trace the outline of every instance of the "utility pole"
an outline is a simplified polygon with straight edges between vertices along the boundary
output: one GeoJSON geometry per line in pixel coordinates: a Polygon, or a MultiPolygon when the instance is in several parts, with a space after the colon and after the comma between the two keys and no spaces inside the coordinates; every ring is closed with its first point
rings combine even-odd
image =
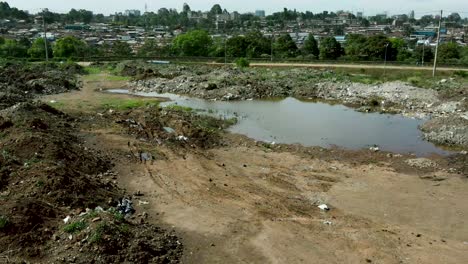
{"type": "Polygon", "coordinates": [[[422,58],[422,65],[421,63],[422,67],[424,67],[424,59],[425,47],[425,43],[423,43],[422,58]]]}
{"type": "Polygon", "coordinates": [[[273,52],[274,38],[274,34],[272,34],[271,43],[271,62],[273,62],[273,52]]]}
{"type": "Polygon", "coordinates": [[[227,21],[224,21],[224,33],[225,37],[224,46],[224,54],[225,60],[224,64],[226,65],[227,63],[227,44],[228,36],[226,27],[227,21]]]}
{"type": "Polygon", "coordinates": [[[439,24],[437,38],[436,48],[434,61],[433,72],[433,77],[435,77],[437,65],[438,50],[440,42],[440,38],[441,24],[443,12],[443,10],[441,10],[439,22],[439,24]]]}
{"type": "Polygon", "coordinates": [[[43,17],[42,15],[43,21],[44,38],[45,52],[46,63],[47,62],[49,61],[48,53],[47,36],[47,31],[45,19],[45,9],[43,9],[43,17]]]}
{"type": "Polygon", "coordinates": [[[384,74],[383,74],[385,78],[386,72],[387,57],[387,53],[389,44],[388,42],[385,46],[385,53],[384,68],[384,74]]]}

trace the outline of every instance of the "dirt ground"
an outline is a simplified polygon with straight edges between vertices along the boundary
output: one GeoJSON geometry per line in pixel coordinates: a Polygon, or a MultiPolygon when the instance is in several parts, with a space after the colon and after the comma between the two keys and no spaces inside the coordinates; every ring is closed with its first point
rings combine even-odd
{"type": "MultiPolygon", "coordinates": [[[[305,148],[298,146],[277,146],[272,149],[239,135],[223,134],[224,145],[206,149],[187,147],[179,149],[164,144],[160,145],[142,141],[127,133],[125,129],[116,125],[99,123],[82,126],[82,133],[87,145],[100,150],[113,159],[118,184],[130,193],[142,192],[141,202],[136,204],[137,210],[148,213],[148,221],[174,230],[184,245],[183,263],[465,263],[468,257],[468,179],[465,171],[456,171],[452,168],[467,161],[463,155],[452,159],[433,157],[419,168],[409,166],[407,161],[415,157],[367,151],[352,151],[335,149],[305,148]],[[130,154],[129,145],[136,145],[156,153],[154,162],[141,163],[130,154]],[[316,207],[324,202],[331,208],[328,212],[316,207]]],[[[85,80],[83,90],[44,97],[44,101],[54,100],[63,106],[65,112],[85,111],[105,98],[126,96],[101,93],[100,89],[121,88],[126,84],[119,82],[85,80]]]]}

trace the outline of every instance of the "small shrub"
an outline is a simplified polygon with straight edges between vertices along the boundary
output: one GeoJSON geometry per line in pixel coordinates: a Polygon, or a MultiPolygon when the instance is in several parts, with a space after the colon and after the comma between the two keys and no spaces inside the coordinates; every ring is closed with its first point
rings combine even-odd
{"type": "Polygon", "coordinates": [[[76,222],[69,224],[64,227],[64,231],[71,234],[79,232],[83,230],[87,227],[87,223],[83,221],[79,221],[77,222],[76,222]]]}
{"type": "Polygon", "coordinates": [[[178,105],[170,105],[166,107],[164,107],[168,110],[170,110],[180,112],[192,112],[193,110],[193,108],[189,107],[182,106],[178,105]]]}
{"type": "Polygon", "coordinates": [[[10,224],[9,219],[5,216],[0,216],[0,230],[6,229],[9,225],[10,224]]]}
{"type": "Polygon", "coordinates": [[[96,243],[97,244],[101,242],[104,234],[108,228],[106,221],[102,223],[100,223],[96,228],[95,233],[94,231],[90,237],[90,243],[92,244],[96,243]]]}
{"type": "Polygon", "coordinates": [[[250,66],[250,62],[245,58],[241,58],[237,59],[235,63],[236,63],[237,66],[241,68],[245,68],[250,66]]]}
{"type": "Polygon", "coordinates": [[[468,71],[458,70],[456,71],[455,72],[454,70],[453,75],[456,76],[464,78],[467,78],[468,76],[468,71]]]}
{"type": "Polygon", "coordinates": [[[409,77],[407,80],[411,85],[416,86],[420,86],[422,82],[422,78],[418,76],[412,76],[414,77],[409,77]]]}

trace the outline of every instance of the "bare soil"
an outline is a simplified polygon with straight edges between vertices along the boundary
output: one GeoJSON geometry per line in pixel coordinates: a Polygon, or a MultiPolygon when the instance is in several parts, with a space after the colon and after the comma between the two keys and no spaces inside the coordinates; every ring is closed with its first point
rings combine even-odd
{"type": "Polygon", "coordinates": [[[62,104],[65,113],[81,113],[82,117],[79,128],[85,147],[99,150],[113,161],[117,184],[130,193],[144,194],[135,201],[136,210],[148,216],[145,221],[174,230],[184,246],[182,262],[191,263],[464,263],[468,257],[468,190],[467,155],[460,154],[450,157],[427,157],[431,162],[420,163],[408,162],[416,157],[364,150],[354,151],[339,149],[307,148],[296,145],[265,145],[241,136],[222,132],[213,138],[194,133],[199,127],[192,125],[199,119],[191,119],[183,114],[169,113],[169,119],[156,115],[155,123],[143,116],[140,109],[124,111],[92,111],[102,98],[129,98],[126,96],[100,93],[101,88],[120,88],[122,83],[85,81],[82,91],[44,97],[44,101],[54,100],[62,104]],[[185,144],[175,144],[161,128],[168,124],[173,125],[177,135],[192,133],[185,144]],[[132,119],[140,125],[144,134],[135,132],[122,119],[132,119]],[[150,152],[155,159],[143,163],[135,153],[150,152]],[[324,203],[330,207],[329,211],[320,210],[317,206],[324,203]],[[217,144],[199,144],[206,142],[217,144]]]}

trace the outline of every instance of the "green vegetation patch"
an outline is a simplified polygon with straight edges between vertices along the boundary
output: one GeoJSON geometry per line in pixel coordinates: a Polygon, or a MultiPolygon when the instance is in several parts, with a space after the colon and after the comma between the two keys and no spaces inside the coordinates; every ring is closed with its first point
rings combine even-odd
{"type": "Polygon", "coordinates": [[[6,229],[10,224],[11,224],[9,220],[6,216],[1,216],[0,214],[0,230],[6,229]]]}
{"type": "Polygon", "coordinates": [[[64,227],[64,231],[71,234],[77,233],[85,229],[88,225],[85,221],[78,221],[67,225],[64,227]]]}
{"type": "Polygon", "coordinates": [[[159,106],[159,102],[158,100],[150,99],[143,99],[139,98],[133,99],[111,98],[106,98],[106,99],[102,101],[101,106],[106,109],[124,110],[128,110],[145,107],[157,107],[159,106]]]}
{"type": "Polygon", "coordinates": [[[188,107],[177,105],[169,105],[166,107],[164,107],[168,110],[176,111],[181,112],[192,112],[194,109],[190,107],[188,107]]]}

